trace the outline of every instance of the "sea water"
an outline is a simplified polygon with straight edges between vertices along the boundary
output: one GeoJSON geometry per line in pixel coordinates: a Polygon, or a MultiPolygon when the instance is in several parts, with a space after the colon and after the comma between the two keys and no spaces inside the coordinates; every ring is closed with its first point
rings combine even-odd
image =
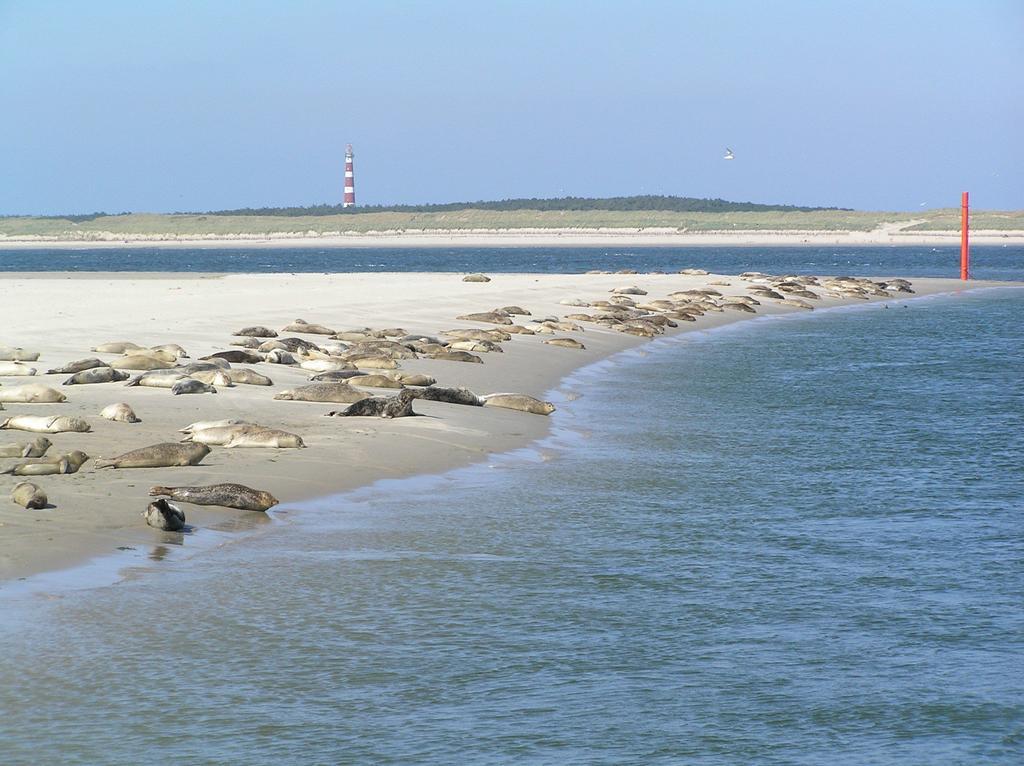
{"type": "MultiPolygon", "coordinates": [[[[0,272],[27,272],[31,271],[249,273],[456,272],[579,273],[594,269],[674,272],[684,268],[701,267],[718,273],[735,274],[755,270],[763,272],[871,276],[959,277],[959,248],[922,246],[674,247],[625,247],[399,248],[393,247],[371,248],[157,248],[149,247],[4,250],[0,244],[0,272]]],[[[1024,281],[1024,247],[984,245],[972,247],[972,274],[979,279],[1024,281]]]]}
{"type": "Polygon", "coordinates": [[[1020,764],[1024,758],[1024,290],[1000,289],[752,321],[658,341],[583,370],[559,386],[553,436],[530,448],[441,476],[389,482],[317,503],[221,550],[139,566],[117,585],[0,600],[0,762],[7,764],[823,764],[1020,764]]]}

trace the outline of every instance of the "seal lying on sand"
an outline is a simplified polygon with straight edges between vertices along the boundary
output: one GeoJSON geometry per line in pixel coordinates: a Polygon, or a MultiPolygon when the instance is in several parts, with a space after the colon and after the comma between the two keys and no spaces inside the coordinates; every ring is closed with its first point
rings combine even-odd
{"type": "Polygon", "coordinates": [[[185,515],[183,511],[166,500],[161,498],[149,504],[147,508],[142,514],[148,525],[163,531],[181,531],[185,526],[185,515]]]}
{"type": "Polygon", "coordinates": [[[0,362],[0,376],[33,376],[37,374],[37,369],[21,362],[0,362]]]}
{"type": "Polygon", "coordinates": [[[63,381],[62,385],[77,385],[116,382],[127,380],[131,377],[129,373],[117,370],[107,366],[90,368],[75,373],[63,381]]]}
{"type": "Polygon", "coordinates": [[[65,474],[75,474],[85,462],[90,459],[87,454],[79,450],[62,455],[48,458],[27,458],[16,464],[3,469],[0,473],[24,476],[31,476],[65,474]]]}
{"type": "Polygon", "coordinates": [[[0,458],[21,457],[43,457],[51,445],[50,440],[43,436],[41,436],[28,443],[16,443],[0,444],[0,458]]]}
{"type": "Polygon", "coordinates": [[[179,381],[188,378],[180,369],[167,369],[147,372],[130,378],[125,385],[129,387],[137,386],[161,388],[171,388],[179,381]]]}
{"type": "Polygon", "coordinates": [[[210,452],[210,448],[204,444],[182,444],[165,442],[130,451],[110,459],[97,458],[94,464],[97,469],[108,468],[144,468],[198,465],[210,452]]]}
{"type": "Polygon", "coordinates": [[[241,384],[250,385],[269,386],[273,385],[273,381],[269,377],[256,372],[250,369],[241,368],[224,371],[231,384],[241,384]]]}
{"type": "Polygon", "coordinates": [[[111,361],[109,365],[115,369],[137,371],[147,371],[173,368],[174,362],[170,362],[147,355],[130,355],[111,361]]]}
{"type": "Polygon", "coordinates": [[[8,418],[0,423],[0,429],[8,429],[42,433],[80,432],[85,433],[91,430],[89,425],[84,419],[68,416],[42,416],[21,415],[8,418]]]}
{"type": "Polygon", "coordinates": [[[318,324],[312,324],[301,319],[297,319],[282,329],[283,332],[297,332],[310,334],[329,335],[334,335],[337,331],[318,324]]]}
{"type": "Polygon", "coordinates": [[[166,487],[162,486],[151,487],[148,493],[152,496],[169,496],[173,501],[204,505],[214,505],[251,511],[265,511],[278,504],[278,500],[269,492],[234,483],[223,483],[207,486],[166,487]]]}
{"type": "Polygon", "coordinates": [[[121,354],[131,351],[140,351],[145,348],[132,342],[124,341],[119,342],[110,342],[98,345],[89,350],[100,353],[121,354]]]}
{"type": "Polygon", "coordinates": [[[171,391],[172,395],[207,393],[217,393],[217,389],[213,386],[192,378],[184,378],[178,381],[172,386],[171,391]]]}
{"type": "Polygon", "coordinates": [[[492,311],[490,312],[484,312],[472,313],[455,317],[460,320],[469,321],[483,322],[501,325],[510,325],[514,323],[505,312],[492,311]]]}
{"type": "Polygon", "coordinates": [[[211,445],[229,447],[302,448],[306,446],[300,436],[285,431],[252,424],[239,424],[194,430],[181,441],[205,445],[211,445]]]}
{"type": "Polygon", "coordinates": [[[371,397],[352,404],[345,411],[334,411],[327,413],[327,416],[347,417],[372,416],[390,418],[413,416],[417,415],[412,408],[412,403],[418,394],[410,389],[404,389],[397,395],[390,397],[371,397]]]}
{"type": "Polygon", "coordinates": [[[483,363],[483,359],[469,352],[456,350],[452,351],[444,350],[429,355],[429,358],[438,360],[462,362],[475,363],[483,363]]]}
{"type": "Polygon", "coordinates": [[[106,419],[117,422],[136,423],[141,422],[134,412],[130,405],[126,403],[117,403],[106,406],[100,413],[100,416],[106,419]]]}
{"type": "Polygon", "coordinates": [[[353,377],[348,380],[349,385],[358,386],[382,388],[391,388],[400,389],[405,387],[402,382],[388,375],[374,374],[353,377]]]}
{"type": "Polygon", "coordinates": [[[258,338],[274,338],[278,337],[278,332],[263,326],[251,326],[240,329],[240,330],[233,333],[234,336],[244,336],[258,338]]]}
{"type": "Polygon", "coordinates": [[[27,384],[22,386],[0,388],[0,402],[13,403],[60,403],[66,401],[66,396],[56,389],[40,384],[27,384]]]}
{"type": "Polygon", "coordinates": [[[356,389],[345,383],[331,382],[322,382],[299,387],[281,392],[274,396],[274,400],[341,403],[350,404],[369,397],[369,395],[356,389]]]}
{"type": "MultiPolygon", "coordinates": [[[[189,374],[186,379],[190,378],[210,386],[233,387],[234,385],[228,374],[230,370],[215,369],[217,370],[202,370],[189,374]]],[[[176,381],[177,384],[182,381],[176,381]]]]}
{"type": "Polygon", "coordinates": [[[524,394],[510,393],[494,393],[481,397],[486,406],[506,408],[541,415],[548,415],[556,409],[552,403],[542,401],[524,394]]]}
{"type": "Polygon", "coordinates": [[[213,421],[198,421],[178,430],[182,433],[186,434],[211,428],[241,425],[256,426],[256,424],[241,420],[235,419],[224,419],[213,421]]]}
{"type": "Polygon", "coordinates": [[[263,362],[264,360],[263,356],[256,352],[243,349],[235,349],[224,351],[216,352],[208,356],[200,357],[200,360],[207,361],[216,359],[220,359],[232,363],[244,363],[253,364],[263,362]]]}
{"type": "Polygon", "coordinates": [[[491,281],[490,277],[480,273],[474,273],[472,274],[468,274],[462,278],[462,282],[477,283],[485,283],[491,281]]]}
{"type": "Polygon", "coordinates": [[[483,400],[471,391],[465,388],[448,388],[432,386],[414,391],[416,398],[425,400],[472,406],[483,406],[483,400]]]}
{"type": "Polygon", "coordinates": [[[542,343],[555,346],[581,350],[585,350],[584,344],[572,338],[553,338],[551,339],[543,340],[542,343]]]}
{"type": "Polygon", "coordinates": [[[27,362],[37,361],[39,358],[39,352],[29,351],[19,347],[0,347],[0,361],[27,362]]]}
{"type": "Polygon", "coordinates": [[[27,509],[41,509],[46,507],[48,503],[48,499],[46,493],[41,488],[34,484],[29,482],[21,482],[12,489],[10,497],[13,502],[27,509]]]}
{"type": "Polygon", "coordinates": [[[355,369],[350,370],[336,370],[315,374],[310,379],[311,382],[336,382],[350,379],[356,377],[362,377],[366,376],[366,372],[355,369]]]}

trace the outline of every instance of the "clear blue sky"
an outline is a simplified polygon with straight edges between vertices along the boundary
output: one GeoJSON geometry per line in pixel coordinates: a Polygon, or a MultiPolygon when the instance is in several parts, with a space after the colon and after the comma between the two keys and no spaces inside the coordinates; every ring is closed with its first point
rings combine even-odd
{"type": "Polygon", "coordinates": [[[341,202],[343,145],[354,143],[359,203],[432,202],[561,195],[602,196],[652,193],[771,202],[904,210],[955,205],[966,188],[979,208],[1024,208],[1024,3],[1020,0],[834,1],[580,2],[383,2],[214,2],[0,0],[0,213],[166,211],[341,202]],[[721,159],[727,145],[736,152],[732,163],[721,159]]]}

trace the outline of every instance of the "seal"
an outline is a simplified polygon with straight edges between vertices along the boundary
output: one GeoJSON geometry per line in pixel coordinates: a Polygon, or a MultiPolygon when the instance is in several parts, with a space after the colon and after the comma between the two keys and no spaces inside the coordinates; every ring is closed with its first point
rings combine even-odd
{"type": "Polygon", "coordinates": [[[350,404],[368,398],[368,394],[355,389],[346,383],[330,382],[319,382],[280,392],[273,397],[275,400],[340,403],[350,404]]]}
{"type": "Polygon", "coordinates": [[[372,416],[386,418],[393,418],[413,416],[417,415],[412,408],[412,403],[418,393],[408,389],[403,389],[399,394],[389,397],[371,397],[352,404],[346,410],[329,412],[326,416],[345,417],[367,417],[372,416]]]}
{"type": "Polygon", "coordinates": [[[351,378],[365,376],[365,372],[353,369],[354,370],[343,370],[329,371],[313,375],[310,379],[311,382],[333,382],[351,379],[351,378]]]}
{"type": "Polygon", "coordinates": [[[302,448],[306,446],[300,436],[291,433],[254,424],[238,424],[234,425],[214,427],[193,431],[182,441],[205,445],[210,445],[230,447],[302,448]]]}
{"type": "Polygon", "coordinates": [[[492,341],[486,340],[457,340],[448,344],[448,349],[474,352],[485,353],[498,352],[502,354],[503,350],[500,345],[492,341]]]}
{"type": "Polygon", "coordinates": [[[48,503],[46,492],[36,485],[30,482],[22,482],[15,485],[10,494],[11,500],[15,503],[27,509],[41,509],[46,507],[48,503]]]}
{"type": "Polygon", "coordinates": [[[322,359],[314,359],[301,362],[299,366],[301,369],[317,373],[333,371],[351,370],[356,367],[352,363],[342,360],[331,361],[322,359]]]}
{"type": "Polygon", "coordinates": [[[16,443],[0,444],[0,458],[19,457],[43,457],[51,445],[50,440],[43,436],[41,436],[28,443],[16,443]]]}
{"type": "Polygon", "coordinates": [[[200,421],[190,424],[184,428],[179,430],[180,433],[186,433],[186,434],[211,428],[215,428],[240,425],[257,426],[255,424],[240,420],[234,419],[224,419],[213,421],[200,421]]]}
{"type": "MultiPolygon", "coordinates": [[[[193,372],[183,380],[192,379],[211,386],[231,387],[235,386],[229,375],[230,370],[218,370],[206,370],[193,372]]],[[[180,380],[175,383],[180,383],[180,380]]]]}
{"type": "Polygon", "coordinates": [[[109,363],[111,367],[118,370],[147,371],[163,369],[168,369],[174,366],[174,361],[168,362],[150,355],[134,354],[136,355],[124,356],[109,363]]]}
{"type": "Polygon", "coordinates": [[[468,352],[455,350],[455,351],[446,350],[439,351],[429,355],[429,358],[446,361],[464,362],[473,363],[483,363],[483,359],[480,357],[468,352]]]}
{"type": "Polygon", "coordinates": [[[273,385],[272,379],[266,376],[247,368],[227,369],[226,374],[230,384],[241,384],[248,385],[269,386],[273,385]]]}
{"type": "Polygon", "coordinates": [[[141,351],[145,348],[132,342],[124,341],[119,342],[110,342],[98,345],[89,350],[95,352],[113,354],[123,354],[130,351],[141,351]]]}
{"type": "Polygon", "coordinates": [[[100,413],[100,416],[106,419],[117,422],[135,423],[142,422],[136,415],[131,406],[126,403],[117,403],[106,406],[100,413]]]}
{"type": "Polygon", "coordinates": [[[170,369],[168,370],[162,370],[152,371],[132,377],[125,385],[129,387],[138,386],[160,388],[171,388],[179,381],[189,377],[178,369],[170,369]]]}
{"type": "Polygon", "coordinates": [[[428,387],[433,385],[437,382],[435,378],[429,375],[397,371],[386,375],[406,386],[428,387]]]}
{"type": "Polygon", "coordinates": [[[270,493],[263,490],[257,490],[237,483],[221,483],[216,485],[175,487],[155,486],[150,488],[149,496],[166,496],[175,501],[201,505],[214,505],[250,511],[264,512],[280,502],[270,493]]]}
{"type": "Polygon", "coordinates": [[[243,363],[252,364],[259,363],[264,361],[264,357],[260,354],[256,352],[244,349],[233,349],[231,350],[216,352],[208,356],[200,357],[200,360],[207,361],[207,360],[220,359],[232,363],[243,363]]]}
{"type": "Polygon", "coordinates": [[[108,366],[103,366],[86,369],[75,373],[63,381],[62,385],[77,385],[116,382],[127,380],[131,377],[129,373],[114,369],[108,366]]]}
{"type": "Polygon", "coordinates": [[[181,345],[174,343],[168,343],[150,347],[149,353],[160,356],[162,358],[166,358],[165,355],[169,355],[172,361],[181,358],[186,358],[189,356],[187,351],[181,345]]]}
{"type": "Polygon", "coordinates": [[[249,326],[241,329],[233,333],[233,336],[241,336],[257,338],[274,338],[278,337],[278,333],[272,329],[262,326],[249,326]]]}
{"type": "Polygon", "coordinates": [[[483,283],[490,282],[492,278],[480,273],[466,274],[462,279],[463,282],[474,283],[483,283]]]}
{"type": "Polygon", "coordinates": [[[297,319],[282,329],[282,332],[296,332],[309,334],[328,335],[335,335],[336,331],[325,326],[317,324],[309,323],[301,319],[297,319]]]}
{"type": "Polygon", "coordinates": [[[19,347],[6,347],[0,346],[0,361],[29,362],[37,361],[40,355],[39,352],[29,351],[19,347]]]}
{"type": "Polygon", "coordinates": [[[541,415],[548,415],[556,409],[552,403],[543,401],[524,394],[514,393],[493,393],[481,397],[485,406],[497,407],[516,410],[541,415]]]}
{"type": "Polygon", "coordinates": [[[5,419],[0,424],[0,429],[20,430],[39,433],[88,432],[92,429],[87,422],[81,418],[68,416],[42,416],[20,415],[5,419]]]}
{"type": "Polygon", "coordinates": [[[455,388],[448,388],[432,386],[414,392],[416,398],[424,400],[471,406],[483,406],[483,400],[473,392],[463,387],[455,388]]]}
{"type": "Polygon", "coordinates": [[[172,395],[192,394],[209,393],[217,394],[216,388],[199,380],[191,378],[183,378],[175,383],[171,388],[172,395]]]}
{"type": "Polygon", "coordinates": [[[260,351],[269,351],[276,348],[285,350],[294,353],[315,350],[321,350],[318,345],[310,341],[299,338],[291,337],[287,337],[265,342],[259,348],[260,351]]]}
{"type": "Polygon", "coordinates": [[[349,363],[361,370],[365,369],[370,370],[382,369],[389,370],[397,369],[399,365],[395,360],[384,356],[370,355],[372,356],[355,356],[348,359],[349,363]]]}
{"type": "MultiPolygon", "coordinates": [[[[500,329],[496,328],[490,329],[458,329],[443,331],[441,334],[454,340],[481,340],[495,342],[502,342],[511,340],[511,327],[507,327],[500,329]]],[[[440,341],[433,339],[435,343],[440,341]]]]}
{"type": "Polygon", "coordinates": [[[109,364],[97,358],[87,358],[70,362],[60,367],[48,370],[46,374],[72,374],[94,368],[109,367],[109,364]]]}
{"type": "Polygon", "coordinates": [[[204,444],[183,444],[164,442],[130,451],[110,459],[97,458],[94,463],[96,469],[109,468],[144,468],[186,466],[195,466],[212,451],[204,444]]]}
{"type": "Polygon", "coordinates": [[[37,369],[21,362],[0,362],[0,376],[33,376],[37,374],[37,369]]]}
{"type": "Polygon", "coordinates": [[[259,338],[251,337],[242,337],[238,340],[229,342],[229,345],[250,349],[257,349],[263,344],[259,338]]]}
{"type": "Polygon", "coordinates": [[[59,391],[48,386],[40,384],[27,384],[19,386],[0,388],[0,402],[9,403],[60,403],[66,401],[67,397],[59,391]]]}
{"type": "Polygon", "coordinates": [[[163,531],[182,531],[185,526],[185,515],[183,511],[166,500],[162,498],[149,504],[142,515],[148,525],[163,531]]]}
{"type": "Polygon", "coordinates": [[[472,313],[455,317],[460,320],[482,322],[503,325],[510,325],[514,323],[509,316],[503,312],[497,311],[486,312],[472,313]]]}
{"type": "Polygon", "coordinates": [[[552,338],[541,341],[544,344],[581,350],[585,350],[585,345],[578,341],[572,338],[552,338]]]}
{"type": "Polygon", "coordinates": [[[634,295],[643,296],[648,294],[648,292],[634,285],[635,286],[630,286],[612,289],[610,292],[618,295],[634,295]]]}
{"type": "Polygon", "coordinates": [[[387,375],[374,374],[353,377],[348,380],[349,385],[377,388],[386,388],[401,389],[405,387],[404,383],[387,375]]]}
{"type": "Polygon", "coordinates": [[[295,365],[299,364],[299,359],[295,357],[293,353],[283,349],[272,349],[266,354],[265,362],[272,364],[287,365],[295,365]]]}
{"type": "Polygon", "coordinates": [[[501,307],[500,311],[510,315],[516,315],[531,316],[532,314],[530,311],[516,305],[509,306],[501,307]]]}
{"type": "Polygon", "coordinates": [[[76,450],[69,453],[54,457],[26,458],[21,462],[5,468],[0,473],[5,474],[24,476],[53,475],[60,474],[75,474],[85,462],[90,459],[88,455],[82,451],[76,450]]]}

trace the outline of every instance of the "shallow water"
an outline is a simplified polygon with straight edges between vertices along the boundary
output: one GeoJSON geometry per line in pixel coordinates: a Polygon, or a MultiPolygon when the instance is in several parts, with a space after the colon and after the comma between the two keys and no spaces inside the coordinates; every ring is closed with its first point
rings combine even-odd
{"type": "Polygon", "coordinates": [[[908,301],[907,308],[872,305],[755,321],[663,340],[584,370],[561,387],[584,396],[561,405],[553,437],[534,448],[444,476],[392,482],[320,503],[247,540],[188,560],[169,558],[112,587],[6,599],[0,634],[0,760],[4,763],[267,763],[895,764],[1020,763],[1024,752],[1024,470],[1024,290],[1004,289],[908,301]]]}
{"type": "MultiPolygon", "coordinates": [[[[231,273],[302,272],[475,272],[578,273],[593,269],[650,271],[702,267],[719,273],[736,274],[752,269],[772,273],[855,274],[860,276],[959,277],[959,247],[900,246],[876,247],[801,247],[541,248],[295,248],[214,249],[182,248],[72,249],[0,250],[0,271],[109,271],[231,273]]],[[[976,279],[1024,281],[1024,247],[976,246],[972,248],[972,273],[976,279]]]]}

